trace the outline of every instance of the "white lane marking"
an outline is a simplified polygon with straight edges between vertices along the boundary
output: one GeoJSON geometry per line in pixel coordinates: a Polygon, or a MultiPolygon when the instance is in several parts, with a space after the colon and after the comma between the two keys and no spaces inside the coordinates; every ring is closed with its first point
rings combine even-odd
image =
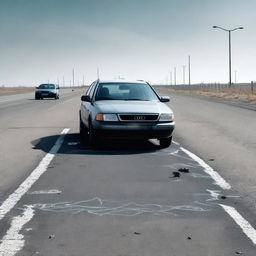
{"type": "Polygon", "coordinates": [[[222,191],[212,190],[207,189],[207,191],[211,194],[209,195],[213,198],[206,200],[209,201],[214,201],[218,200],[220,195],[221,195],[220,192],[222,191]]]}
{"type": "MultiPolygon", "coordinates": [[[[233,219],[236,223],[242,230],[249,239],[256,245],[256,231],[248,221],[242,217],[238,211],[233,207],[221,204],[219,204],[233,219]]],[[[204,171],[208,174],[215,180],[216,184],[220,186],[221,188],[226,190],[231,188],[231,185],[225,181],[222,177],[200,158],[191,152],[187,150],[182,147],[180,147],[180,149],[193,159],[200,165],[204,168],[204,171]]],[[[219,195],[217,191],[206,190],[212,195],[213,199],[213,200],[217,199],[219,195]]]]}
{"type": "Polygon", "coordinates": [[[0,256],[12,256],[22,249],[25,243],[23,235],[19,233],[24,225],[30,221],[33,217],[34,215],[34,211],[32,207],[33,206],[27,206],[22,215],[14,217],[12,220],[11,225],[6,234],[1,241],[0,248],[0,256]]]}
{"type": "Polygon", "coordinates": [[[31,187],[40,177],[47,169],[47,168],[56,154],[60,148],[63,142],[65,134],[67,134],[69,130],[69,128],[65,128],[61,133],[60,137],[57,140],[54,145],[51,149],[41,161],[39,164],[32,172],[20,185],[2,204],[0,207],[0,220],[4,218],[4,217],[17,203],[22,197],[31,187]]]}
{"type": "Polygon", "coordinates": [[[49,194],[60,194],[63,192],[61,191],[56,189],[53,189],[49,190],[43,190],[28,192],[28,194],[34,195],[49,194]]]}
{"type": "Polygon", "coordinates": [[[221,204],[219,204],[233,219],[236,223],[242,230],[251,241],[256,245],[256,231],[247,220],[244,219],[237,210],[233,207],[221,204]]]}
{"type": "Polygon", "coordinates": [[[177,141],[172,141],[173,144],[180,146],[180,143],[176,142],[177,141]]]}
{"type": "Polygon", "coordinates": [[[211,176],[213,178],[217,185],[219,185],[221,188],[226,190],[231,188],[231,185],[227,182],[220,176],[218,172],[215,171],[207,164],[200,158],[193,153],[182,147],[179,148],[184,152],[190,157],[194,160],[200,165],[204,168],[204,172],[205,172],[211,176]]]}

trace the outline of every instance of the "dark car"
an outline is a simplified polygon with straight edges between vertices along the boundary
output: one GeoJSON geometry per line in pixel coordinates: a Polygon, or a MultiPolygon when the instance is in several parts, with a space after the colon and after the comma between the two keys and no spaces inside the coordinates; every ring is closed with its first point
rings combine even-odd
{"type": "Polygon", "coordinates": [[[36,88],[35,94],[35,98],[36,100],[46,98],[50,98],[59,99],[59,85],[53,84],[42,84],[36,88]]]}

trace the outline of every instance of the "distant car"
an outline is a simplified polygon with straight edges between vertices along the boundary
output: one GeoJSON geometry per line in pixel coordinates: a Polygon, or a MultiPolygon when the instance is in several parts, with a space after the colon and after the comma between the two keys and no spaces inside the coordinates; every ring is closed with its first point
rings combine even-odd
{"type": "Polygon", "coordinates": [[[98,142],[100,138],[121,138],[144,139],[150,139],[155,138],[159,140],[161,147],[170,147],[172,140],[172,135],[175,125],[173,111],[164,103],[170,100],[168,96],[160,97],[155,91],[147,82],[139,81],[132,82],[126,81],[103,81],[97,80],[91,84],[85,95],[81,96],[80,121],[80,135],[83,140],[86,136],[91,147],[98,142]]]}
{"type": "Polygon", "coordinates": [[[36,87],[35,95],[35,99],[38,100],[38,99],[49,98],[59,99],[59,85],[53,84],[41,84],[40,86],[36,87]]]}

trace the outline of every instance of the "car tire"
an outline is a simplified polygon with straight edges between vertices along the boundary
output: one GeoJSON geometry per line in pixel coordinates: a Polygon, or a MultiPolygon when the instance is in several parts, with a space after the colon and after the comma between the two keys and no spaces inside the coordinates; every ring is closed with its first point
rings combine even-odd
{"type": "Polygon", "coordinates": [[[79,114],[79,118],[80,122],[79,121],[80,125],[79,123],[80,136],[80,140],[82,144],[88,140],[88,130],[84,124],[81,119],[81,114],[79,114]]]}
{"type": "Polygon", "coordinates": [[[39,100],[39,98],[36,94],[35,96],[35,100],[39,100]]]}
{"type": "Polygon", "coordinates": [[[159,139],[161,149],[162,148],[166,148],[170,146],[172,142],[172,137],[167,138],[159,139]]]}
{"type": "Polygon", "coordinates": [[[92,126],[91,122],[89,122],[88,137],[88,141],[89,147],[93,148],[97,147],[98,142],[96,137],[95,132],[92,126]]]}

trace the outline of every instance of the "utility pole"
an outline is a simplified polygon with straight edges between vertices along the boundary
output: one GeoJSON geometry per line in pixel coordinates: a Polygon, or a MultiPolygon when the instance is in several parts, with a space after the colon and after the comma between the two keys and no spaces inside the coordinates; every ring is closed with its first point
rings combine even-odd
{"type": "Polygon", "coordinates": [[[170,85],[172,85],[172,72],[170,72],[170,85]]]}
{"type": "Polygon", "coordinates": [[[189,87],[190,89],[191,83],[191,68],[190,64],[191,66],[190,56],[189,54],[188,59],[188,76],[189,80],[188,78],[189,87]]]}
{"type": "Polygon", "coordinates": [[[185,65],[181,66],[183,67],[183,83],[185,86],[185,65]]]}
{"type": "Polygon", "coordinates": [[[174,84],[176,87],[176,67],[174,67],[174,84]]]}
{"type": "Polygon", "coordinates": [[[73,67],[72,73],[73,83],[73,87],[75,84],[75,71],[73,67]]]}
{"type": "Polygon", "coordinates": [[[64,75],[62,78],[63,82],[62,80],[63,86],[64,88],[65,84],[65,80],[64,75]]]}

